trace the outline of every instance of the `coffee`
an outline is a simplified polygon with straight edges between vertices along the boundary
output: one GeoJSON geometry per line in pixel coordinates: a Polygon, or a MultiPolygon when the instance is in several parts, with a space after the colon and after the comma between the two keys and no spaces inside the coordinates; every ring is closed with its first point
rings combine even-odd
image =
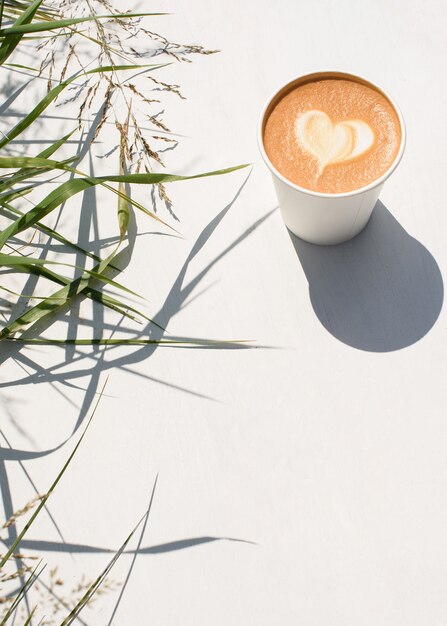
{"type": "Polygon", "coordinates": [[[349,192],[368,185],[382,176],[394,162],[399,151],[402,138],[402,131],[395,109],[386,97],[376,89],[359,81],[337,78],[317,78],[294,87],[277,101],[268,113],[264,127],[263,140],[265,151],[272,164],[283,176],[296,185],[314,191],[331,194],[349,192]]]}

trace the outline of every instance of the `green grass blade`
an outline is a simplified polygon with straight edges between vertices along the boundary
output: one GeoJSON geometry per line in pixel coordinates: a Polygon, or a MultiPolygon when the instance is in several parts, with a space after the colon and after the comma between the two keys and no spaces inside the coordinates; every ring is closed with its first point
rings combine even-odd
{"type": "Polygon", "coordinates": [[[0,169],[30,168],[34,168],[66,169],[66,164],[63,160],[62,162],[40,157],[0,157],[0,169]]]}
{"type": "MultiPolygon", "coordinates": [[[[0,196],[0,202],[5,203],[4,206],[10,210],[11,210],[6,204],[18,198],[22,198],[29,193],[34,189],[36,185],[34,184],[23,188],[5,193],[0,196]]],[[[13,212],[20,214],[19,210],[14,208],[13,212]]]]}
{"type": "MultiPolygon", "coordinates": [[[[99,303],[136,322],[141,323],[141,318],[153,323],[162,328],[146,315],[128,304],[118,300],[114,297],[97,290],[87,285],[83,293],[89,298],[99,303]],[[135,313],[138,317],[133,316],[129,311],[135,313]]],[[[29,267],[30,273],[47,279],[60,285],[66,285],[70,284],[70,280],[43,267],[39,266],[29,267]]],[[[15,332],[22,326],[18,325],[19,318],[3,329],[5,338],[12,332],[15,332]],[[16,330],[11,330],[12,326],[16,330]]],[[[51,296],[46,296],[37,299],[51,301],[51,296]]]]}
{"type": "MultiPolygon", "coordinates": [[[[16,173],[9,174],[5,177],[0,176],[0,193],[6,191],[6,189],[10,188],[19,183],[52,171],[54,168],[43,168],[26,168],[18,170],[16,173]]],[[[55,169],[71,172],[69,165],[78,158],[77,155],[58,163],[64,164],[64,167],[55,169]]]]}
{"type": "MultiPolygon", "coordinates": [[[[149,13],[133,13],[111,14],[99,15],[87,17],[56,20],[47,21],[28,24],[23,23],[14,25],[8,28],[0,29],[0,37],[9,38],[19,35],[32,34],[38,32],[42,32],[64,28],[78,24],[93,21],[104,19],[126,19],[138,17],[157,16],[168,15],[165,13],[149,13]]],[[[39,4],[44,0],[37,0],[39,4]]]]}
{"type": "Polygon", "coordinates": [[[128,312],[130,311],[138,316],[155,325],[159,328],[164,331],[165,329],[152,319],[137,309],[127,304],[123,303],[109,295],[88,287],[84,289],[84,294],[98,302],[103,304],[124,316],[136,322],[140,323],[142,321],[128,312]]]}
{"type": "MultiPolygon", "coordinates": [[[[98,262],[101,260],[99,256],[91,252],[86,250],[77,244],[66,238],[57,231],[50,228],[40,222],[36,222],[33,226],[50,237],[54,239],[76,251],[81,253],[90,258],[98,262]]],[[[21,197],[27,192],[31,191],[34,187],[24,188],[26,189],[0,196],[0,205],[7,209],[14,214],[23,216],[25,214],[4,199],[12,200],[16,197],[21,197]]],[[[116,266],[111,266],[112,268],[117,270],[116,266]]]]}
{"type": "Polygon", "coordinates": [[[0,233],[0,250],[7,240],[30,226],[33,226],[36,222],[41,220],[53,210],[65,202],[71,197],[93,186],[88,179],[72,179],[63,183],[50,193],[39,203],[32,209],[19,218],[0,233]]]}
{"type": "Polygon", "coordinates": [[[241,164],[243,165],[234,166],[227,168],[186,176],[162,173],[145,173],[117,175],[118,176],[96,177],[96,180],[103,182],[125,182],[135,184],[150,184],[165,183],[188,180],[227,174],[247,167],[252,164],[241,164]]]}
{"type": "MultiPolygon", "coordinates": [[[[13,19],[13,12],[16,16],[20,12],[22,12],[27,9],[30,5],[31,0],[5,0],[5,17],[8,19],[13,19]]],[[[52,19],[53,17],[58,15],[57,10],[47,5],[44,1],[36,13],[36,15],[44,19],[52,19]]]]}
{"type": "Polygon", "coordinates": [[[38,607],[34,607],[26,620],[23,625],[24,626],[30,626],[32,622],[32,619],[37,608],[38,607]]]}
{"type": "Polygon", "coordinates": [[[108,575],[118,559],[124,551],[133,536],[145,518],[149,515],[152,505],[158,478],[158,475],[155,480],[152,492],[148,509],[127,537],[119,549],[102,572],[90,586],[82,597],[61,624],[61,626],[69,626],[76,619],[80,612],[86,605],[108,575]]]}
{"type": "MultiPolygon", "coordinates": [[[[97,255],[83,248],[77,244],[66,238],[57,231],[47,226],[40,222],[35,222],[34,227],[44,233],[49,237],[54,239],[74,250],[81,253],[99,263],[102,259],[97,255]]],[[[32,190],[35,186],[30,186],[26,188],[0,196],[0,206],[2,206],[14,214],[22,216],[25,214],[5,200],[12,200],[18,197],[21,197],[32,190]]],[[[117,267],[110,263],[110,268],[120,272],[119,267],[117,267]]]]}
{"type": "MultiPolygon", "coordinates": [[[[2,65],[12,53],[19,43],[24,34],[19,32],[15,34],[13,33],[9,36],[4,38],[0,46],[0,65],[2,65]]],[[[31,22],[33,18],[43,1],[44,0],[35,0],[30,6],[21,13],[11,28],[14,29],[14,27],[18,28],[26,26],[31,22]]],[[[4,31],[9,29],[1,29],[0,33],[4,31]]]]}
{"type": "MultiPolygon", "coordinates": [[[[122,242],[127,232],[130,216],[130,204],[127,196],[124,182],[120,182],[118,189],[119,194],[118,197],[118,205],[117,212],[120,237],[120,242],[122,242]]],[[[128,131],[129,120],[131,112],[130,107],[127,118],[120,137],[120,150],[119,167],[120,175],[123,175],[125,170],[125,154],[124,135],[127,135],[128,131]]]]}
{"type": "Polygon", "coordinates": [[[119,228],[120,236],[120,240],[122,241],[126,235],[130,217],[130,205],[126,197],[125,191],[125,187],[124,183],[120,183],[119,186],[120,195],[118,197],[118,207],[117,212],[119,228]]]}
{"type": "Polygon", "coordinates": [[[70,132],[58,140],[42,151],[36,156],[39,158],[43,158],[47,159],[55,153],[60,147],[66,143],[77,130],[77,127],[70,132]]]}
{"type": "MultiPolygon", "coordinates": [[[[69,300],[83,292],[89,285],[90,277],[86,272],[83,275],[69,282],[62,288],[21,315],[3,328],[0,332],[0,340],[5,339],[16,332],[24,330],[25,327],[46,317],[54,313],[68,302],[69,300]]],[[[108,258],[103,261],[94,268],[99,276],[102,274],[110,261],[115,257],[113,253],[108,258]]]]}
{"type": "Polygon", "coordinates": [[[2,569],[8,560],[15,551],[44,506],[48,499],[55,489],[71,462],[83,439],[93,419],[107,383],[107,379],[106,379],[90,417],[78,441],[70,455],[45,495],[41,500],[39,504],[22,530],[12,544],[5,555],[0,559],[0,570],[2,569]]]}
{"type": "Polygon", "coordinates": [[[4,63],[3,66],[4,67],[22,69],[24,69],[28,71],[39,72],[39,70],[38,68],[34,68],[20,64],[10,63],[4,63]]]}
{"type": "MultiPolygon", "coordinates": [[[[41,560],[32,571],[30,575],[21,588],[18,593],[8,610],[4,615],[2,620],[0,626],[5,626],[12,615],[21,601],[45,568],[45,564],[38,573],[37,570],[40,566],[41,562],[41,560]]],[[[30,624],[30,619],[35,610],[34,608],[26,623],[30,624]]]]}
{"type": "Polygon", "coordinates": [[[174,338],[168,339],[146,339],[142,338],[124,339],[106,339],[102,338],[82,339],[35,339],[19,337],[15,338],[8,338],[9,341],[33,345],[76,345],[80,346],[97,345],[107,345],[111,346],[130,345],[155,345],[178,346],[215,347],[221,346],[236,347],[246,347],[252,340],[218,340],[194,338],[186,338],[178,339],[174,338]]]}
{"type": "Polygon", "coordinates": [[[109,182],[124,182],[140,184],[149,184],[170,182],[187,180],[225,174],[236,171],[247,166],[247,164],[190,176],[181,176],[169,174],[155,173],[127,174],[123,175],[103,177],[75,178],[63,183],[49,194],[31,210],[10,225],[0,233],[0,250],[10,237],[17,235],[20,232],[33,225],[47,215],[56,208],[73,196],[93,186],[109,182]]]}
{"type": "MultiPolygon", "coordinates": [[[[100,272],[72,264],[27,256],[16,256],[12,254],[6,254],[0,253],[0,267],[19,268],[17,269],[27,271],[30,266],[38,266],[55,265],[69,267],[81,270],[90,277],[97,279],[125,292],[137,297],[141,297],[137,293],[129,289],[123,285],[109,278],[100,272]]],[[[103,260],[96,267],[101,267],[103,260]]]]}
{"type": "MultiPolygon", "coordinates": [[[[77,157],[75,156],[63,161],[56,161],[48,159],[75,133],[77,129],[73,130],[46,148],[35,157],[0,157],[0,168],[9,168],[13,169],[18,167],[21,168],[16,174],[21,174],[34,168],[40,171],[40,168],[49,169],[61,169],[70,171],[74,171],[67,167],[69,163],[73,162],[77,157]]],[[[10,178],[2,182],[0,178],[0,191],[4,182],[10,182],[10,178]]]]}
{"type": "Polygon", "coordinates": [[[156,214],[149,210],[131,197],[122,192],[121,188],[116,189],[104,182],[99,183],[107,189],[119,197],[122,197],[129,205],[137,208],[150,218],[154,220],[178,234],[181,234],[177,230],[161,219],[156,214]]]}
{"type": "MultiPolygon", "coordinates": [[[[165,329],[139,310],[117,299],[110,295],[88,286],[84,290],[84,294],[91,299],[138,323],[141,323],[141,318],[146,320],[154,324],[164,331],[165,329]]],[[[31,265],[27,268],[30,273],[61,285],[69,285],[71,281],[62,275],[56,273],[41,265],[31,265]]],[[[20,318],[19,318],[3,329],[4,336],[8,335],[12,332],[10,327],[16,327],[20,318]]],[[[45,300],[51,302],[51,296],[39,297],[29,296],[29,299],[33,298],[44,301],[45,300]]],[[[5,290],[9,291],[15,295],[22,297],[22,294],[17,294],[4,287],[0,287],[5,290]]],[[[115,267],[110,264],[109,267],[115,267]]]]}
{"type": "MultiPolygon", "coordinates": [[[[81,253],[90,258],[96,261],[100,261],[100,257],[93,253],[86,250],[77,244],[66,238],[57,231],[50,228],[40,222],[36,222],[34,226],[43,233],[76,251],[81,253]]],[[[9,202],[5,202],[3,195],[0,198],[0,205],[6,208],[11,212],[17,215],[25,215],[20,211],[12,206],[9,202]]],[[[9,194],[13,200],[17,193],[20,197],[21,195],[18,191],[14,194],[9,194]]],[[[118,269],[115,266],[114,269],[118,269]]]]}

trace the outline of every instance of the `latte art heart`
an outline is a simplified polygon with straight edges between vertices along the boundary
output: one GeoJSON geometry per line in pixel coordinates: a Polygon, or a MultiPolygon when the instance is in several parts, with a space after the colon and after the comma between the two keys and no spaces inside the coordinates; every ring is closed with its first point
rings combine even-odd
{"type": "Polygon", "coordinates": [[[366,122],[358,119],[341,122],[334,124],[326,113],[319,110],[309,110],[296,119],[295,129],[296,137],[301,146],[319,162],[319,174],[321,174],[326,166],[352,159],[366,152],[374,143],[374,132],[366,122]]]}

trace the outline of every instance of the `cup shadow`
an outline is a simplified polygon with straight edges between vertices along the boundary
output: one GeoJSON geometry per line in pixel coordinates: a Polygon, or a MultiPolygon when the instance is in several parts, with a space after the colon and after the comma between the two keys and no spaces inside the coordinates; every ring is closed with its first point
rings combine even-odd
{"type": "Polygon", "coordinates": [[[357,349],[374,352],[386,352],[398,350],[414,344],[430,330],[438,318],[443,302],[443,282],[440,270],[434,258],[422,244],[408,234],[382,203],[378,201],[368,225],[358,236],[346,243],[334,246],[318,246],[303,241],[289,232],[291,239],[308,281],[310,299],[315,312],[322,325],[335,337],[344,343],[357,349]]]}

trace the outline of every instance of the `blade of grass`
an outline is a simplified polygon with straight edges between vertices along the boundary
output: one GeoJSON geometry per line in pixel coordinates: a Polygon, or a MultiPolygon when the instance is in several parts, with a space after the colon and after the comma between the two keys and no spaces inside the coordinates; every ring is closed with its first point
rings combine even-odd
{"type": "Polygon", "coordinates": [[[3,66],[4,67],[12,68],[23,69],[30,71],[36,72],[40,72],[38,68],[34,68],[27,66],[19,64],[9,63],[4,63],[3,66]]]}
{"type": "MultiPolygon", "coordinates": [[[[88,286],[84,289],[84,294],[89,298],[103,305],[136,322],[141,323],[142,318],[154,324],[163,330],[166,330],[149,317],[137,309],[119,300],[110,295],[88,286]],[[136,317],[128,312],[130,311],[139,317],[136,317]]],[[[41,266],[30,266],[28,269],[29,273],[39,276],[61,285],[68,285],[72,282],[65,277],[52,271],[45,267],[41,266]]],[[[52,296],[47,296],[40,299],[51,301],[52,296]]],[[[9,333],[4,327],[5,335],[9,333]]]]}
{"type": "MultiPolygon", "coordinates": [[[[8,19],[13,19],[10,14],[13,12],[22,12],[28,8],[30,4],[31,0],[26,0],[22,1],[18,0],[5,0],[5,17],[8,19]]],[[[42,19],[50,19],[54,16],[58,15],[57,10],[47,4],[45,4],[45,0],[44,1],[35,15],[42,16],[42,19]]]]}
{"type": "Polygon", "coordinates": [[[83,439],[92,421],[105,389],[108,379],[106,379],[90,417],[77,443],[55,479],[46,494],[42,499],[40,503],[22,530],[12,544],[5,555],[0,559],[0,569],[3,568],[7,561],[16,550],[25,535],[46,503],[48,499],[55,489],[71,462],[83,439]]]}
{"type": "MultiPolygon", "coordinates": [[[[39,562],[33,570],[30,575],[21,588],[18,593],[8,610],[4,615],[2,620],[0,626],[5,626],[10,618],[13,614],[19,604],[31,587],[46,567],[46,565],[42,566],[42,567],[38,573],[37,570],[39,568],[42,561],[40,560],[39,562]]],[[[29,623],[28,619],[26,623],[29,623]]]]}
{"type": "Polygon", "coordinates": [[[130,217],[130,207],[129,203],[126,198],[125,189],[124,183],[120,182],[119,187],[120,194],[118,198],[118,210],[117,212],[119,225],[120,237],[121,242],[126,235],[129,221],[130,217]]]}
{"type": "MultiPolygon", "coordinates": [[[[0,332],[0,340],[5,339],[16,332],[21,331],[27,326],[52,314],[66,304],[70,299],[84,291],[89,286],[90,276],[85,274],[71,281],[65,286],[21,315],[3,328],[0,332]]],[[[115,257],[113,253],[94,268],[98,275],[102,274],[107,267],[108,263],[115,257]]]]}
{"type": "MultiPolygon", "coordinates": [[[[157,215],[152,212],[135,200],[128,196],[119,189],[116,189],[105,182],[101,180],[99,184],[116,195],[123,198],[131,205],[137,208],[152,219],[154,219],[161,224],[179,234],[177,230],[158,217],[157,215]]],[[[7,179],[2,182],[0,177],[0,191],[7,189],[22,181],[49,171],[48,169],[42,168],[43,169],[29,170],[21,170],[22,174],[18,173],[7,179]]],[[[80,174],[87,177],[84,173],[76,169],[67,166],[65,169],[70,172],[80,174]]],[[[70,158],[63,162],[68,163],[76,158],[70,158]]]]}
{"type": "MultiPolygon", "coordinates": [[[[0,169],[30,168],[62,169],[66,169],[66,161],[58,161],[40,157],[0,157],[0,169]]],[[[73,161],[76,157],[72,157],[69,161],[73,161]]]]}
{"type": "MultiPolygon", "coordinates": [[[[161,328],[156,322],[137,309],[103,292],[97,290],[87,285],[83,292],[87,297],[97,302],[138,323],[141,323],[141,318],[153,323],[161,328]],[[133,316],[129,311],[135,313],[138,317],[133,316]]],[[[32,274],[46,278],[61,285],[67,285],[71,282],[64,277],[42,267],[31,267],[29,271],[32,274]]],[[[51,301],[52,296],[47,296],[40,299],[51,301]]],[[[14,324],[19,320],[15,320],[14,324]]]]}
{"type": "MultiPolygon", "coordinates": [[[[8,337],[16,332],[21,331],[25,327],[54,313],[57,308],[65,305],[69,299],[81,293],[89,284],[90,276],[84,274],[30,309],[14,320],[0,331],[0,340],[8,337]]],[[[37,206],[3,231],[0,235],[0,248],[11,237],[35,222],[72,195],[97,183],[102,179],[90,179],[73,179],[64,183],[56,190],[47,196],[47,204],[37,206]],[[59,191],[66,185],[66,195],[59,191]],[[75,182],[79,185],[74,187],[75,182]]],[[[129,182],[136,178],[140,184],[146,183],[154,177],[157,182],[165,180],[171,181],[178,180],[183,180],[231,172],[246,166],[238,166],[232,168],[186,177],[176,176],[168,174],[131,174],[112,177],[115,181],[129,182]]],[[[121,243],[121,239],[115,251],[90,271],[101,276],[113,259],[121,243]]]]}
{"type": "MultiPolygon", "coordinates": [[[[98,15],[86,17],[57,20],[29,23],[23,23],[17,24],[17,22],[11,27],[0,29],[0,37],[11,38],[14,36],[27,34],[31,33],[42,32],[64,28],[77,24],[105,19],[129,19],[137,17],[160,16],[169,15],[166,13],[149,13],[132,13],[110,14],[98,15]]],[[[40,5],[43,0],[36,0],[40,5]]]]}
{"type": "MultiPolygon", "coordinates": [[[[130,216],[130,203],[129,203],[124,182],[120,182],[118,189],[119,193],[118,198],[118,221],[120,237],[120,242],[122,242],[127,232],[130,216]]],[[[120,175],[124,175],[126,168],[124,136],[127,136],[131,112],[131,108],[129,107],[128,115],[121,134],[120,135],[120,150],[119,167],[120,175]]]]}
{"type": "MultiPolygon", "coordinates": [[[[68,33],[64,30],[63,32],[57,33],[52,32],[46,35],[42,34],[34,36],[24,36],[23,39],[25,41],[30,41],[37,40],[41,41],[44,39],[54,39],[60,37],[67,37],[68,33]]],[[[69,31],[77,34],[75,35],[84,36],[85,39],[85,31],[78,30],[70,27],[67,27],[69,31]]],[[[5,64],[6,67],[9,64],[5,64]]],[[[91,38],[86,37],[89,39],[91,38]]]]}
{"type": "Polygon", "coordinates": [[[239,346],[244,347],[252,341],[250,340],[218,340],[194,338],[170,339],[144,339],[140,338],[130,339],[105,339],[101,338],[85,339],[31,339],[19,337],[15,338],[8,338],[8,341],[12,341],[24,344],[37,345],[53,345],[57,346],[74,345],[84,346],[93,345],[109,345],[113,346],[126,345],[162,345],[173,346],[177,345],[208,346],[231,346],[235,347],[239,346]]]}
{"type": "Polygon", "coordinates": [[[48,158],[54,154],[60,147],[66,143],[77,130],[77,127],[71,131],[58,140],[53,143],[38,154],[37,157],[42,158],[48,158]]]}
{"type": "MultiPolygon", "coordinates": [[[[23,36],[21,32],[15,34],[13,33],[2,41],[0,48],[0,65],[2,65],[12,53],[19,43],[23,36]]],[[[43,1],[44,0],[35,0],[29,7],[22,12],[15,22],[12,28],[16,27],[26,26],[33,18],[43,1]]],[[[6,29],[1,29],[0,33],[4,31],[6,29]]]]}
{"type": "MultiPolygon", "coordinates": [[[[34,169],[22,169],[15,173],[9,174],[4,176],[0,176],[0,192],[4,192],[8,189],[19,183],[24,181],[27,182],[36,177],[46,173],[50,173],[54,168],[36,168],[34,169]]],[[[67,159],[66,162],[68,164],[76,159],[76,157],[72,157],[71,159],[67,159]]],[[[34,186],[37,186],[37,183],[34,183],[34,186]]],[[[58,173],[60,176],[63,172],[58,173]]]]}
{"type": "Polygon", "coordinates": [[[33,609],[24,623],[24,625],[22,626],[30,626],[32,622],[32,619],[37,608],[38,607],[34,607],[33,609]]]}
{"type": "MultiPolygon", "coordinates": [[[[29,266],[38,266],[55,265],[75,268],[81,270],[90,277],[97,279],[134,296],[140,298],[138,294],[117,282],[109,278],[102,273],[94,270],[90,270],[79,266],[67,263],[25,256],[17,256],[10,254],[6,254],[0,253],[0,267],[20,268],[26,271],[29,266]]],[[[97,266],[98,267],[102,266],[100,262],[97,266]]]]}
{"type": "Polygon", "coordinates": [[[82,597],[61,624],[61,626],[69,626],[76,619],[80,612],[86,605],[98,589],[108,575],[118,559],[124,551],[133,536],[145,518],[149,515],[152,505],[158,478],[158,475],[155,480],[154,484],[148,509],[141,518],[129,534],[119,549],[102,572],[90,586],[82,597]]]}
{"type": "MultiPolygon", "coordinates": [[[[33,225],[48,236],[73,249],[98,262],[100,261],[100,257],[93,253],[86,250],[77,244],[66,238],[57,231],[50,228],[38,221],[33,225]]],[[[4,196],[0,196],[0,205],[16,215],[24,216],[23,212],[17,209],[8,202],[4,202],[4,196]]],[[[10,194],[12,198],[22,196],[17,191],[16,194],[10,194]]],[[[119,269],[113,266],[113,269],[119,269]]]]}
{"type": "MultiPolygon", "coordinates": [[[[0,195],[0,201],[7,203],[14,200],[18,198],[22,198],[33,190],[37,185],[33,184],[26,187],[23,187],[19,189],[4,193],[0,195]]],[[[13,210],[13,212],[19,212],[18,209],[13,208],[11,209],[5,205],[5,208],[9,208],[9,210],[13,210]]]]}
{"type": "MultiPolygon", "coordinates": [[[[5,229],[0,234],[0,249],[9,238],[16,235],[36,222],[40,220],[71,197],[87,189],[96,185],[111,182],[125,182],[139,184],[150,184],[181,181],[226,174],[243,168],[249,166],[247,164],[237,166],[194,175],[186,176],[158,173],[150,173],[128,174],[115,176],[111,176],[80,178],[73,178],[63,183],[49,194],[31,210],[5,229]]],[[[153,217],[158,221],[162,221],[154,213],[153,217]]]]}

